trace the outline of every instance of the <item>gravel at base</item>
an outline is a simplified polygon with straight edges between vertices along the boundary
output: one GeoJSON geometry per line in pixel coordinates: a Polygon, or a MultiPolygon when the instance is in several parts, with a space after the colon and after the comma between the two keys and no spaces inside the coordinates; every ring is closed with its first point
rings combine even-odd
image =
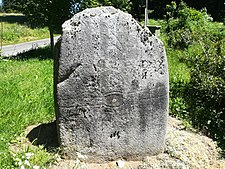
{"type": "Polygon", "coordinates": [[[217,169],[215,168],[221,169],[225,169],[225,161],[218,160],[218,154],[215,143],[209,138],[189,131],[185,131],[181,121],[175,119],[170,117],[169,119],[169,123],[166,138],[166,142],[165,149],[164,153],[152,157],[148,157],[144,165],[138,167],[141,169],[147,168],[149,169],[168,168],[175,169],[179,168],[184,169],[217,169]]]}
{"type": "MultiPolygon", "coordinates": [[[[125,161],[124,169],[162,169],[160,168],[167,169],[225,169],[225,160],[218,160],[218,153],[216,148],[216,144],[209,138],[193,132],[184,130],[184,126],[183,126],[181,121],[171,117],[169,117],[168,124],[165,146],[165,151],[157,156],[146,157],[144,161],[135,162],[125,161]]],[[[67,162],[69,164],[68,168],[71,168],[71,164],[75,169],[114,169],[118,168],[115,162],[111,162],[104,164],[86,164],[82,162],[73,160],[63,160],[51,168],[53,169],[67,168],[67,162]]]]}

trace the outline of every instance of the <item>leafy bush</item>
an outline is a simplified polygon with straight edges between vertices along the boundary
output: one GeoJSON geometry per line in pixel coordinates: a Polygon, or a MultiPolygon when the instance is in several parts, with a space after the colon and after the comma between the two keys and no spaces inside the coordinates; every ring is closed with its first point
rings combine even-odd
{"type": "Polygon", "coordinates": [[[218,140],[222,147],[225,148],[225,142],[224,144],[225,137],[224,133],[225,127],[225,54],[224,50],[225,44],[225,31],[220,32],[224,36],[218,36],[218,35],[210,40],[200,41],[200,45],[201,53],[200,50],[197,56],[195,50],[192,54],[190,51],[190,56],[188,59],[189,65],[191,68],[191,78],[187,92],[190,99],[189,102],[190,109],[193,113],[191,116],[193,124],[203,130],[205,130],[206,134],[216,140],[218,140]]]}
{"type": "Polygon", "coordinates": [[[166,30],[168,37],[168,45],[171,47],[179,49],[184,49],[186,48],[194,42],[198,40],[199,35],[201,35],[203,31],[204,33],[205,31],[205,26],[207,26],[208,21],[212,20],[211,19],[209,15],[207,14],[206,9],[202,10],[201,12],[189,7],[184,3],[182,2],[177,6],[175,2],[172,2],[171,5],[167,5],[167,23],[166,30]]]}
{"type": "Polygon", "coordinates": [[[168,47],[173,49],[181,61],[187,64],[190,69],[190,78],[188,81],[181,78],[176,80],[172,79],[170,82],[170,110],[174,116],[189,120],[197,128],[202,130],[207,135],[218,141],[219,145],[225,150],[225,137],[224,133],[225,129],[225,50],[225,26],[221,23],[212,22],[212,20],[207,13],[206,10],[198,11],[189,7],[184,3],[182,2],[178,5],[173,1],[167,8],[166,42],[168,47]]]}

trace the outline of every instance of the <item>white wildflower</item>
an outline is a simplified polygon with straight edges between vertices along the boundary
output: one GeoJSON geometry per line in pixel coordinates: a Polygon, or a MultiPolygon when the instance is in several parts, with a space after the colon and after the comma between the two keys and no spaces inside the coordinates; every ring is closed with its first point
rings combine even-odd
{"type": "Polygon", "coordinates": [[[15,161],[22,161],[18,158],[16,158],[15,161]]]}
{"type": "Polygon", "coordinates": [[[27,153],[25,154],[28,160],[29,159],[31,159],[29,158],[35,154],[33,153],[27,153]]]}
{"type": "Polygon", "coordinates": [[[33,169],[40,169],[40,167],[38,166],[33,166],[33,169]]]}
{"type": "Polygon", "coordinates": [[[25,169],[24,165],[22,165],[20,169],[25,169]]]}
{"type": "Polygon", "coordinates": [[[24,163],[25,165],[30,166],[30,164],[28,160],[25,160],[24,163]]]}
{"type": "Polygon", "coordinates": [[[23,164],[20,160],[18,163],[19,167],[20,166],[23,164]]]}

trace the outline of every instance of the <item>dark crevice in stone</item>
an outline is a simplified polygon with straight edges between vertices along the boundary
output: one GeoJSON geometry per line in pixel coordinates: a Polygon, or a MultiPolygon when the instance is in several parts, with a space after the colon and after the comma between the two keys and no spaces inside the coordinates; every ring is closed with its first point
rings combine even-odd
{"type": "Polygon", "coordinates": [[[94,69],[97,73],[97,69],[95,64],[93,64],[94,69]]]}

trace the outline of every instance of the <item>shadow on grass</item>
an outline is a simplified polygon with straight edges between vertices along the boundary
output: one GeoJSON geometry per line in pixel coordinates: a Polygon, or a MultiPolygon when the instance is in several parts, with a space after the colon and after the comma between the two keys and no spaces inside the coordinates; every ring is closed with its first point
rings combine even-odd
{"type": "Polygon", "coordinates": [[[42,124],[34,128],[30,131],[26,137],[28,138],[30,142],[31,142],[35,145],[42,145],[48,150],[50,150],[55,149],[59,147],[59,144],[57,134],[57,130],[56,123],[54,120],[54,122],[46,124],[42,124]]]}
{"type": "Polygon", "coordinates": [[[15,23],[22,24],[26,24],[27,19],[26,18],[24,15],[12,15],[14,14],[10,15],[0,16],[0,21],[2,22],[15,23]]]}
{"type": "Polygon", "coordinates": [[[49,59],[53,59],[53,57],[51,51],[50,46],[45,47],[41,48],[40,48],[27,51],[23,53],[18,54],[15,56],[14,56],[10,58],[14,60],[25,61],[31,59],[37,59],[42,60],[49,59]]]}

